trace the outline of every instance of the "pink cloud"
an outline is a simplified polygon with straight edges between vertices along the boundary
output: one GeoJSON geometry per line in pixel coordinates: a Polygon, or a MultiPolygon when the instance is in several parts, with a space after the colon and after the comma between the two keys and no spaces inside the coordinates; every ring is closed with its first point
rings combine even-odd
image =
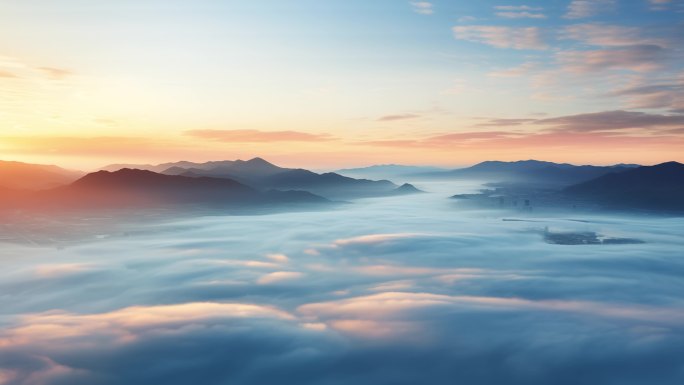
{"type": "Polygon", "coordinates": [[[512,27],[481,25],[474,25],[470,26],[457,26],[452,28],[454,35],[456,39],[485,44],[499,48],[508,48],[522,50],[542,50],[548,48],[544,40],[541,29],[537,27],[512,27]]]}

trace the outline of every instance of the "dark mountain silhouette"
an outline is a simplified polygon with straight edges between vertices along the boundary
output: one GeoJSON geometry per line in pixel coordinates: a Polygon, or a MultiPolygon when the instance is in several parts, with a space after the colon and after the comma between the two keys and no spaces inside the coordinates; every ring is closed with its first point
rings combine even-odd
{"type": "Polygon", "coordinates": [[[192,167],[185,167],[175,166],[163,171],[164,174],[178,174],[183,175],[189,172],[195,175],[234,179],[250,184],[265,178],[284,172],[292,170],[293,169],[282,168],[272,164],[260,158],[254,158],[247,161],[240,160],[232,161],[223,161],[209,162],[196,165],[192,167]]]}
{"type": "Polygon", "coordinates": [[[115,172],[99,171],[87,175],[69,185],[53,189],[40,191],[17,198],[17,194],[9,191],[0,194],[7,194],[11,207],[25,209],[62,210],[83,209],[98,209],[176,207],[181,205],[210,206],[250,207],[279,204],[326,203],[326,199],[304,191],[275,191],[261,192],[236,181],[225,178],[195,177],[165,175],[146,170],[123,169],[115,172]]]}
{"type": "Polygon", "coordinates": [[[12,189],[19,189],[34,190],[47,189],[71,183],[83,175],[82,172],[68,170],[52,165],[43,165],[9,161],[0,161],[0,187],[12,189]]]}
{"type": "Polygon", "coordinates": [[[201,176],[219,178],[229,178],[265,191],[273,189],[284,190],[288,189],[308,191],[332,199],[344,199],[387,195],[391,195],[398,186],[387,180],[376,181],[364,179],[356,179],[333,173],[318,174],[308,170],[284,168],[272,164],[260,158],[256,158],[246,161],[229,161],[209,162],[186,168],[174,166],[164,170],[163,174],[189,176],[196,177],[201,176]]]}
{"type": "Polygon", "coordinates": [[[198,202],[220,200],[236,197],[250,197],[257,193],[254,189],[229,179],[207,178],[192,178],[180,176],[169,176],[145,170],[124,169],[114,172],[100,171],[86,175],[72,184],[61,189],[70,193],[83,192],[98,194],[105,196],[113,194],[132,194],[141,197],[148,197],[170,202],[198,202]]]}
{"type": "Polygon", "coordinates": [[[405,195],[412,194],[423,193],[425,192],[408,183],[405,183],[393,191],[394,195],[405,195]]]}
{"type": "Polygon", "coordinates": [[[651,166],[644,166],[617,173],[610,173],[586,182],[568,187],[562,191],[568,195],[596,202],[607,208],[628,209],[639,209],[665,211],[675,211],[680,212],[684,211],[684,164],[676,162],[669,162],[651,166]]]}
{"type": "Polygon", "coordinates": [[[262,188],[289,189],[301,189],[330,198],[336,198],[340,199],[351,198],[375,196],[390,195],[397,186],[391,182],[385,180],[381,181],[375,181],[363,179],[356,179],[347,177],[334,173],[327,173],[319,174],[303,169],[292,169],[261,178],[255,178],[251,179],[252,185],[262,188]]]}
{"type": "Polygon", "coordinates": [[[629,170],[639,166],[635,165],[593,166],[589,165],[580,166],[533,160],[510,162],[488,161],[477,164],[471,167],[437,173],[421,174],[425,177],[453,179],[460,178],[479,179],[490,182],[513,183],[521,183],[549,187],[564,187],[593,179],[611,173],[629,170]]]}

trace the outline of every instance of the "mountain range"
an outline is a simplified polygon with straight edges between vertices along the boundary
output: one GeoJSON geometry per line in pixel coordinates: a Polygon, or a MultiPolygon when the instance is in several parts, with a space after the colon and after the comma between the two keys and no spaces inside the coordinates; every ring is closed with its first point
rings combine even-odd
{"type": "MultiPolygon", "coordinates": [[[[405,194],[406,189],[398,190],[399,186],[387,180],[355,179],[331,172],[319,174],[305,169],[296,169],[279,167],[261,158],[254,158],[249,160],[224,161],[200,163],[185,162],[169,163],[149,167],[149,169],[168,175],[179,175],[189,177],[201,177],[224,178],[235,180],[260,190],[303,190],[332,199],[348,199],[405,194]]],[[[112,169],[111,165],[104,169],[112,169]]]]}
{"type": "Polygon", "coordinates": [[[89,174],[68,185],[40,191],[22,192],[8,189],[0,190],[1,198],[0,207],[33,210],[63,211],[77,209],[101,209],[175,207],[188,206],[244,208],[267,205],[320,204],[332,203],[327,199],[305,191],[279,191],[275,190],[261,191],[227,178],[192,177],[165,175],[146,170],[122,169],[114,172],[100,171],[89,174]]]}
{"type": "Polygon", "coordinates": [[[615,209],[637,209],[665,211],[684,211],[684,164],[676,162],[666,162],[658,165],[639,167],[620,172],[613,172],[582,183],[565,188],[563,192],[571,196],[589,200],[598,203],[604,207],[615,209]]]}
{"type": "MultiPolygon", "coordinates": [[[[279,167],[260,158],[250,160],[222,161],[201,163],[185,162],[166,163],[161,165],[143,165],[158,171],[125,168],[112,171],[102,170],[79,177],[80,173],[53,166],[37,165],[15,162],[0,162],[0,208],[29,210],[36,209],[65,210],[82,208],[165,207],[177,206],[248,207],[282,205],[325,204],[335,200],[380,196],[396,196],[423,192],[408,183],[399,186],[387,180],[357,179],[335,173],[316,173],[308,170],[279,167]]],[[[532,192],[538,186],[553,187],[543,194],[552,194],[554,200],[566,197],[571,201],[578,200],[595,203],[605,208],[684,211],[684,165],[675,161],[652,166],[621,165],[609,166],[581,166],[529,160],[514,162],[487,161],[468,168],[427,174],[439,178],[468,178],[513,183],[517,192],[522,188],[532,192]]],[[[395,171],[405,166],[391,166],[395,171]]],[[[379,170],[387,166],[379,166],[374,170],[379,170]]]]}
{"type": "Polygon", "coordinates": [[[467,168],[438,172],[424,173],[415,176],[420,178],[443,179],[476,179],[489,182],[532,185],[539,187],[559,188],[569,186],[596,178],[610,173],[629,170],[640,166],[629,164],[623,164],[608,166],[575,165],[534,160],[525,160],[512,162],[492,161],[486,161],[467,168]]]}

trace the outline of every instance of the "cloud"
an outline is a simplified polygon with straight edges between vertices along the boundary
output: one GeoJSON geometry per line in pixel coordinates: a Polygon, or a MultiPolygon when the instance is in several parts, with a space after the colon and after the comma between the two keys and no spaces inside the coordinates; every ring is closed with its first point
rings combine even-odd
{"type": "Polygon", "coordinates": [[[592,17],[604,12],[609,11],[614,9],[616,5],[616,0],[574,0],[568,5],[567,13],[563,16],[568,19],[579,19],[592,17]]]}
{"type": "Polygon", "coordinates": [[[272,307],[249,304],[203,303],[187,303],[174,305],[132,307],[103,313],[83,314],[53,312],[24,316],[15,327],[4,330],[0,338],[1,375],[10,381],[5,384],[104,384],[113,382],[140,385],[147,383],[184,384],[191,380],[200,383],[220,383],[240,377],[243,384],[272,383],[274,379],[259,373],[263,371],[264,365],[278,371],[293,365],[301,370],[304,363],[325,356],[317,349],[336,349],[335,343],[324,337],[317,337],[322,330],[314,324],[297,324],[292,315],[272,307]]]}
{"type": "Polygon", "coordinates": [[[452,28],[456,39],[485,44],[499,48],[505,48],[521,50],[544,50],[548,47],[543,38],[542,30],[537,27],[509,27],[497,26],[473,25],[471,26],[456,26],[452,28]]]}
{"type": "Polygon", "coordinates": [[[18,76],[11,72],[3,70],[0,70],[0,78],[18,78],[18,76]]]}
{"type": "MultiPolygon", "coordinates": [[[[507,131],[483,131],[481,132],[468,132],[456,133],[433,136],[428,139],[427,142],[431,142],[436,144],[461,143],[472,143],[482,141],[520,136],[520,133],[518,133],[507,131]]],[[[519,123],[515,123],[514,125],[519,123]]]]}
{"type": "Polygon", "coordinates": [[[560,39],[574,40],[582,42],[589,45],[598,46],[607,46],[611,47],[620,46],[658,46],[664,49],[667,44],[666,39],[645,37],[647,32],[637,27],[628,27],[616,25],[598,24],[575,24],[566,27],[561,30],[560,35],[560,39]]]}
{"type": "Polygon", "coordinates": [[[610,95],[627,98],[629,107],[640,109],[652,109],[665,108],[675,112],[684,113],[684,80],[674,79],[670,79],[669,83],[654,83],[650,84],[625,87],[611,93],[610,95]]]}
{"type": "Polygon", "coordinates": [[[246,143],[255,142],[316,142],[333,140],[332,136],[325,134],[315,134],[293,131],[271,131],[249,130],[223,130],[199,129],[185,131],[184,134],[193,137],[210,140],[224,142],[241,142],[246,143]]]}
{"type": "Polygon", "coordinates": [[[413,6],[413,11],[419,14],[426,15],[432,15],[434,12],[434,6],[431,2],[425,1],[413,1],[409,3],[413,6]]]}
{"type": "Polygon", "coordinates": [[[537,120],[535,124],[552,126],[554,130],[578,132],[605,131],[631,129],[651,129],[663,127],[668,127],[684,125],[684,115],[678,114],[668,115],[631,111],[616,110],[602,112],[581,114],[537,120]]]}
{"type": "Polygon", "coordinates": [[[95,270],[97,266],[92,264],[76,263],[69,264],[57,264],[39,265],[34,269],[34,273],[38,276],[46,279],[63,277],[95,270]]]}
{"type": "Polygon", "coordinates": [[[262,285],[266,285],[286,281],[296,280],[301,278],[305,275],[301,272],[283,271],[279,271],[271,273],[264,275],[258,279],[257,283],[262,285]]]}
{"type": "Polygon", "coordinates": [[[506,5],[504,6],[497,6],[493,7],[497,10],[504,11],[539,11],[543,9],[544,8],[524,5],[506,5]]]}
{"type": "MultiPolygon", "coordinates": [[[[537,121],[537,119],[523,118],[499,118],[495,119],[488,119],[486,122],[477,124],[477,126],[486,127],[491,127],[514,126],[518,126],[537,121]]],[[[500,134],[503,132],[495,132],[500,134]]]]}
{"type": "MultiPolygon", "coordinates": [[[[481,188],[480,183],[430,183],[433,193],[410,197],[366,200],[345,206],[343,210],[250,216],[187,216],[140,221],[117,221],[115,228],[95,232],[112,235],[105,239],[65,242],[64,247],[40,247],[3,243],[0,252],[4,256],[0,284],[3,325],[0,335],[0,377],[10,385],[212,384],[235,383],[250,385],[278,383],[284,380],[299,384],[444,384],[448,383],[532,385],[585,383],[588,375],[599,384],[682,383],[681,358],[683,352],[680,253],[683,245],[681,219],[573,213],[571,218],[540,213],[533,221],[501,221],[517,214],[464,209],[447,196],[481,188]],[[634,236],[648,241],[641,245],[563,246],[545,244],[539,233],[546,227],[634,236]],[[270,272],[300,272],[307,275],[297,281],[260,285],[257,279],[270,272]],[[82,275],[70,275],[69,270],[86,263],[108,274],[84,280],[82,275]],[[274,250],[288,257],[288,271],[279,263],[284,257],[266,258],[274,250]],[[38,267],[58,275],[49,280],[35,274],[38,267]]],[[[76,235],[96,227],[92,219],[73,227],[76,235]]],[[[639,146],[650,146],[648,139],[639,138],[639,146]]],[[[564,133],[550,133],[560,141],[564,133]]],[[[582,151],[594,151],[590,142],[582,151]]]]}
{"type": "Polygon", "coordinates": [[[499,17],[510,19],[545,19],[546,15],[540,13],[524,12],[498,12],[495,14],[499,17]]]}
{"type": "Polygon", "coordinates": [[[440,294],[407,292],[385,292],[377,294],[322,303],[307,304],[298,308],[298,312],[308,316],[337,316],[355,318],[392,318],[404,312],[424,307],[447,305],[471,306],[485,308],[502,308],[515,309],[526,308],[550,311],[573,312],[583,313],[601,317],[611,317],[650,321],[667,324],[676,324],[681,321],[684,316],[684,312],[679,309],[658,309],[645,306],[629,306],[611,305],[588,301],[570,301],[548,300],[537,301],[511,297],[452,296],[440,294]]]}
{"type": "MultiPolygon", "coordinates": [[[[476,152],[481,151],[488,152],[514,148],[523,151],[557,148],[567,151],[574,148],[593,148],[604,151],[608,148],[619,153],[624,153],[648,146],[670,153],[678,146],[684,144],[684,137],[680,131],[674,131],[679,127],[684,127],[684,114],[675,113],[663,114],[618,110],[535,119],[528,118],[492,119],[476,124],[476,127],[501,128],[500,130],[468,131],[396,140],[389,139],[358,142],[359,145],[393,148],[410,148],[449,151],[460,150],[476,152]]],[[[670,98],[659,102],[673,102],[670,98]]]]}
{"type": "Polygon", "coordinates": [[[639,72],[646,72],[653,71],[662,67],[664,61],[667,57],[667,52],[661,47],[657,45],[634,45],[602,50],[592,50],[580,51],[574,50],[562,51],[556,54],[556,57],[563,70],[576,73],[585,73],[609,70],[629,70],[639,72]]]}
{"type": "Polygon", "coordinates": [[[665,10],[670,9],[671,5],[675,4],[675,0],[648,0],[649,4],[651,5],[650,9],[656,11],[661,11],[665,10]]]}
{"type": "Polygon", "coordinates": [[[203,322],[236,318],[277,318],[291,320],[293,316],[275,308],[250,304],[196,303],[187,303],[183,304],[146,307],[142,306],[131,307],[106,313],[88,315],[54,312],[24,316],[20,325],[11,329],[0,340],[0,346],[36,343],[56,342],[79,337],[86,337],[94,333],[106,336],[113,343],[131,341],[147,331],[159,327],[175,328],[188,323],[203,322]]]}
{"type": "Polygon", "coordinates": [[[394,121],[407,120],[416,119],[421,117],[421,115],[408,113],[409,114],[401,114],[389,115],[383,116],[377,119],[377,121],[386,122],[394,121]]]}
{"type": "Polygon", "coordinates": [[[278,253],[273,253],[265,255],[267,258],[277,263],[282,263],[282,264],[290,262],[289,261],[289,257],[284,254],[278,253]]]}
{"type": "Polygon", "coordinates": [[[65,69],[52,67],[37,67],[37,69],[45,74],[50,78],[54,80],[61,80],[74,74],[70,71],[65,69]]]}
{"type": "Polygon", "coordinates": [[[540,11],[543,9],[540,7],[535,7],[523,5],[519,6],[512,6],[495,6],[496,15],[503,18],[516,19],[526,18],[535,19],[542,19],[547,18],[545,14],[534,11],[540,11]]]}
{"type": "Polygon", "coordinates": [[[393,234],[373,234],[344,239],[338,239],[333,242],[333,246],[338,247],[364,245],[377,245],[386,244],[397,240],[418,238],[428,236],[430,235],[415,233],[395,233],[393,234]]]}

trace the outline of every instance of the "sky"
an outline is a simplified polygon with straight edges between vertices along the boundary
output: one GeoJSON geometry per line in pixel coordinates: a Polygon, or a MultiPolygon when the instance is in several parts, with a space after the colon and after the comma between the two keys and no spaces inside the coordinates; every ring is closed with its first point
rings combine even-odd
{"type": "Polygon", "coordinates": [[[180,160],[200,161],[262,157],[280,165],[322,169],[386,163],[457,166],[488,160],[540,159],[581,164],[656,163],[684,158],[684,0],[534,0],[522,1],[288,0],[218,1],[142,0],[97,1],[79,0],[0,1],[0,146],[2,159],[55,164],[87,170],[113,163],[156,163],[180,160]]]}

